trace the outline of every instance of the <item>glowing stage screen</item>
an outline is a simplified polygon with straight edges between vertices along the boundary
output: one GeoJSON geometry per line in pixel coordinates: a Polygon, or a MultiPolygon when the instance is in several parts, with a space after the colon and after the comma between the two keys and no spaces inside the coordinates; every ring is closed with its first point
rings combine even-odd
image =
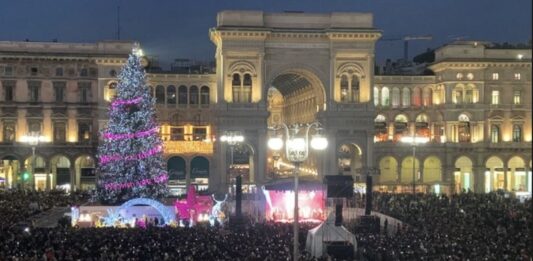
{"type": "MultiPolygon", "coordinates": [[[[270,190],[263,190],[266,200],[266,219],[271,221],[280,222],[293,222],[294,216],[294,191],[270,190]]],[[[316,190],[314,191],[300,191],[298,195],[299,213],[299,222],[322,222],[325,218],[325,203],[324,192],[321,190],[316,190]]]]}

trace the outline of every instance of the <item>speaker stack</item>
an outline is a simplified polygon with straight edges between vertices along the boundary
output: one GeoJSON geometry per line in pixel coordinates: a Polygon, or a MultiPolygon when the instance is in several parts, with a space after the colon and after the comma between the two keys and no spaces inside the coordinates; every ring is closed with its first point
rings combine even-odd
{"type": "MultiPolygon", "coordinates": [[[[324,182],[327,186],[327,197],[335,199],[353,198],[353,180],[352,176],[330,175],[325,177],[324,182]]],[[[342,211],[343,207],[342,202],[335,200],[336,204],[335,205],[335,226],[341,226],[343,221],[342,211]]]]}

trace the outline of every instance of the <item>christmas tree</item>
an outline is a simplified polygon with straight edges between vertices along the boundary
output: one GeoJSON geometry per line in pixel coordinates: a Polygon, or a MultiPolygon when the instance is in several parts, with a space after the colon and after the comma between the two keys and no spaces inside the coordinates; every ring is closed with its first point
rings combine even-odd
{"type": "Polygon", "coordinates": [[[98,156],[99,162],[98,166],[97,197],[101,202],[114,204],[123,202],[132,198],[143,197],[156,199],[162,197],[166,194],[168,177],[164,167],[162,142],[159,136],[159,127],[156,120],[154,107],[155,101],[145,83],[145,72],[141,65],[139,50],[136,46],[119,75],[119,81],[117,85],[116,94],[109,107],[109,120],[108,125],[101,133],[104,142],[98,147],[98,156]]]}

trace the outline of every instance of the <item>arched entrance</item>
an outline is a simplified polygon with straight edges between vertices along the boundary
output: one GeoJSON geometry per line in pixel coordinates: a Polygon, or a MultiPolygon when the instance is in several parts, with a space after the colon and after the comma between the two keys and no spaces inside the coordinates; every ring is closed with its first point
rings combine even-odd
{"type": "Polygon", "coordinates": [[[209,181],[209,160],[206,158],[202,156],[196,156],[198,157],[194,157],[191,161],[191,165],[190,174],[191,184],[193,184],[197,185],[197,191],[204,191],[208,189],[209,181]]]}
{"type": "Polygon", "coordinates": [[[430,190],[438,194],[440,193],[440,186],[442,182],[442,171],[441,162],[439,158],[435,156],[430,156],[424,160],[422,173],[421,178],[424,184],[431,186],[430,190]]]}
{"type": "Polygon", "coordinates": [[[50,170],[51,172],[51,184],[56,185],[51,188],[58,187],[67,190],[67,191],[71,189],[70,184],[71,186],[71,174],[70,169],[71,165],[70,160],[66,157],[62,155],[57,155],[51,158],[50,164],[51,168],[50,170]]]}
{"type": "Polygon", "coordinates": [[[171,194],[176,195],[180,195],[185,194],[187,189],[186,186],[186,163],[185,159],[179,156],[173,156],[168,159],[167,164],[167,170],[169,177],[168,186],[169,184],[169,190],[171,194]]]}
{"type": "Polygon", "coordinates": [[[396,159],[391,156],[387,156],[382,158],[379,162],[380,175],[379,176],[379,183],[382,187],[381,190],[388,191],[393,190],[392,186],[397,184],[398,180],[399,180],[398,171],[398,163],[396,159]]]}
{"type": "Polygon", "coordinates": [[[18,159],[13,156],[9,155],[3,157],[0,161],[0,188],[13,188],[17,182],[19,177],[18,178],[18,173],[20,173],[20,163],[18,159]]]}
{"type": "MultiPolygon", "coordinates": [[[[324,86],[319,78],[316,74],[307,69],[289,69],[275,75],[270,82],[270,87],[267,91],[266,95],[268,103],[268,109],[269,115],[267,123],[270,128],[283,123],[287,125],[296,124],[303,124],[317,121],[317,113],[326,110],[326,94],[324,86]]],[[[292,175],[293,166],[286,158],[283,150],[279,152],[268,151],[268,173],[275,177],[283,177],[292,175]]],[[[300,175],[304,176],[308,175],[313,176],[317,176],[319,168],[317,154],[310,150],[308,159],[300,167],[300,175]]]]}
{"type": "Polygon", "coordinates": [[[251,192],[256,189],[254,184],[255,180],[254,163],[254,152],[253,148],[250,144],[246,143],[242,143],[234,146],[233,151],[233,156],[229,155],[232,153],[229,147],[226,156],[234,161],[229,164],[230,172],[230,179],[229,184],[231,184],[231,188],[230,191],[235,191],[235,181],[236,177],[240,175],[242,179],[242,192],[247,193],[251,192]]]}
{"type": "Polygon", "coordinates": [[[496,191],[494,190],[505,189],[505,178],[504,163],[500,158],[496,156],[492,156],[486,161],[485,182],[485,192],[496,191]]]}
{"type": "Polygon", "coordinates": [[[50,187],[51,187],[50,180],[46,172],[46,164],[45,160],[42,156],[36,155],[34,160],[32,155],[25,160],[25,170],[30,173],[30,177],[28,181],[30,185],[28,187],[34,186],[34,189],[43,191],[50,187]]]}
{"type": "Polygon", "coordinates": [[[508,169],[510,170],[509,177],[509,184],[508,188],[510,191],[521,192],[528,192],[528,184],[531,180],[528,181],[524,160],[521,157],[515,156],[509,160],[508,165],[508,169]]]}
{"type": "Polygon", "coordinates": [[[403,187],[408,191],[412,191],[413,181],[417,187],[419,185],[420,173],[420,163],[418,159],[414,158],[411,156],[408,157],[404,158],[401,164],[401,175],[400,180],[402,185],[407,185],[403,187]],[[415,160],[415,168],[413,172],[413,169],[413,160],[415,160]],[[414,174],[414,179],[413,177],[414,174]]]}
{"type": "Polygon", "coordinates": [[[454,180],[455,188],[455,192],[457,193],[472,191],[474,190],[474,185],[473,164],[471,159],[465,156],[460,156],[455,162],[454,180]]]}
{"type": "Polygon", "coordinates": [[[355,181],[356,175],[361,175],[360,171],[363,167],[362,158],[362,150],[358,145],[354,144],[342,144],[339,148],[337,154],[337,158],[339,174],[344,175],[348,175],[353,176],[355,181]]]}
{"type": "Polygon", "coordinates": [[[94,189],[96,184],[95,167],[95,161],[93,157],[88,155],[84,155],[78,157],[75,161],[75,176],[74,180],[75,184],[74,184],[76,188],[83,190],[94,189]]]}

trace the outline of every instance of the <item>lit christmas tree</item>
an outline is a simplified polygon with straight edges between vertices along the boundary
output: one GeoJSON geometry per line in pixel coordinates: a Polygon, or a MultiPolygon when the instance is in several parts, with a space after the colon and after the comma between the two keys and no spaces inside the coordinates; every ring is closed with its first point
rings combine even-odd
{"type": "Polygon", "coordinates": [[[98,153],[99,162],[98,166],[97,197],[101,202],[115,204],[137,197],[143,197],[157,199],[167,194],[167,183],[168,177],[164,167],[162,142],[159,136],[159,127],[156,120],[154,107],[155,101],[145,83],[145,72],[141,65],[139,50],[136,46],[119,75],[116,95],[109,107],[109,118],[108,127],[101,132],[104,142],[99,146],[98,153]]]}

